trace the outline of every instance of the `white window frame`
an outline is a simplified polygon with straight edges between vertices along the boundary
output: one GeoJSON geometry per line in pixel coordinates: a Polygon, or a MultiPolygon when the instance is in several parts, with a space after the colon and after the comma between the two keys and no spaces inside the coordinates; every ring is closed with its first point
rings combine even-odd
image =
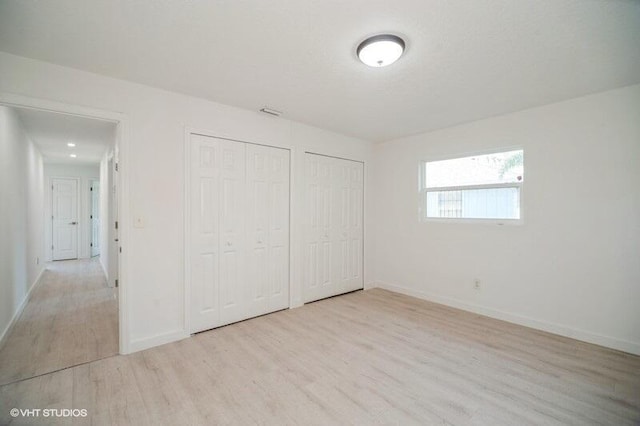
{"type": "Polygon", "coordinates": [[[476,152],[442,157],[424,159],[419,162],[419,169],[418,173],[419,177],[419,221],[426,223],[454,223],[504,225],[521,225],[524,223],[523,202],[523,192],[524,182],[519,182],[495,184],[479,184],[435,187],[429,188],[426,187],[426,167],[427,163],[432,162],[450,160],[474,156],[488,155],[505,152],[520,150],[524,152],[524,148],[515,146],[517,147],[509,147],[487,151],[476,152]],[[519,188],[519,205],[520,217],[517,219],[477,218],[441,218],[427,217],[427,192],[452,191],[472,190],[481,189],[498,189],[501,188],[519,188]]]}

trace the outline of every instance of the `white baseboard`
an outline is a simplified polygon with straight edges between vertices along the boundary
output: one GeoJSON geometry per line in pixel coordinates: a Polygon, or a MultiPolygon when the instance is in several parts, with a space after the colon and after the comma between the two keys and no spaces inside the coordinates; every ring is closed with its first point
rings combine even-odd
{"type": "Polygon", "coordinates": [[[498,310],[462,301],[452,298],[412,289],[392,284],[380,282],[377,282],[371,285],[371,288],[376,287],[399,293],[478,314],[555,334],[625,352],[640,356],[640,343],[615,338],[540,320],[508,312],[498,310]]]}
{"type": "Polygon", "coordinates": [[[0,336],[0,348],[2,348],[5,342],[5,338],[10,332],[19,318],[31,296],[32,292],[41,278],[46,268],[43,266],[38,274],[36,278],[27,291],[23,300],[15,312],[10,322],[5,328],[0,336]]]}
{"type": "Polygon", "coordinates": [[[179,330],[150,337],[131,341],[128,347],[128,353],[132,353],[140,351],[154,347],[177,341],[184,339],[191,335],[183,330],[179,330]]]}

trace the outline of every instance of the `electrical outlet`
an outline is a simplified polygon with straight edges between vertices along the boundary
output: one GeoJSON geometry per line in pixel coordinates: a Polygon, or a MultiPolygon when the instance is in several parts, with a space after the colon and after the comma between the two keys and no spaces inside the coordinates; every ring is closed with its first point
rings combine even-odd
{"type": "Polygon", "coordinates": [[[134,227],[137,228],[144,228],[145,226],[145,221],[144,217],[140,216],[136,216],[134,220],[134,227]]]}
{"type": "Polygon", "coordinates": [[[480,290],[481,286],[481,283],[479,279],[475,279],[474,282],[474,289],[476,290],[480,290]]]}

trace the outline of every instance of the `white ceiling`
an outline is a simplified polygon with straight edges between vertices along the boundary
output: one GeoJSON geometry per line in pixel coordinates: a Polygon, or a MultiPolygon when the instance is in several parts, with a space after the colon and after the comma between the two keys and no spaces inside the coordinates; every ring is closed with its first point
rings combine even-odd
{"type": "Polygon", "coordinates": [[[347,1],[289,0],[260,1],[200,0],[1,0],[0,5],[0,50],[20,55],[155,86],[253,110],[266,105],[285,112],[287,118],[374,141],[382,141],[640,82],[640,0],[351,0],[347,1]],[[365,37],[380,32],[391,32],[406,38],[407,52],[398,62],[386,68],[372,69],[358,62],[354,50],[365,37]]]}
{"type": "Polygon", "coordinates": [[[41,152],[45,163],[75,164],[99,163],[107,148],[114,145],[116,132],[116,124],[112,122],[70,115],[23,108],[16,108],[17,112],[25,131],[41,152]],[[69,142],[77,144],[72,148],[66,146],[69,142]],[[75,153],[77,157],[71,158],[70,153],[75,153]]]}

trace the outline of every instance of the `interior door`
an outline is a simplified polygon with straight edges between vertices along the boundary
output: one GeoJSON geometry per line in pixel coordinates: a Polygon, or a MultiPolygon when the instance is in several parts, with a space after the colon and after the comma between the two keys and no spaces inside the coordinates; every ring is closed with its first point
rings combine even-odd
{"type": "Polygon", "coordinates": [[[305,251],[304,296],[305,303],[363,288],[363,163],[308,153],[306,159],[307,215],[305,251]]]}
{"type": "Polygon", "coordinates": [[[99,181],[95,180],[91,182],[90,192],[91,206],[90,220],[91,222],[91,256],[94,257],[100,254],[100,237],[99,233],[100,227],[100,194],[99,181]]]}
{"type": "Polygon", "coordinates": [[[54,178],[52,181],[52,239],[53,251],[52,260],[59,260],[76,259],[78,255],[78,184],[77,180],[73,179],[54,178]]]}

